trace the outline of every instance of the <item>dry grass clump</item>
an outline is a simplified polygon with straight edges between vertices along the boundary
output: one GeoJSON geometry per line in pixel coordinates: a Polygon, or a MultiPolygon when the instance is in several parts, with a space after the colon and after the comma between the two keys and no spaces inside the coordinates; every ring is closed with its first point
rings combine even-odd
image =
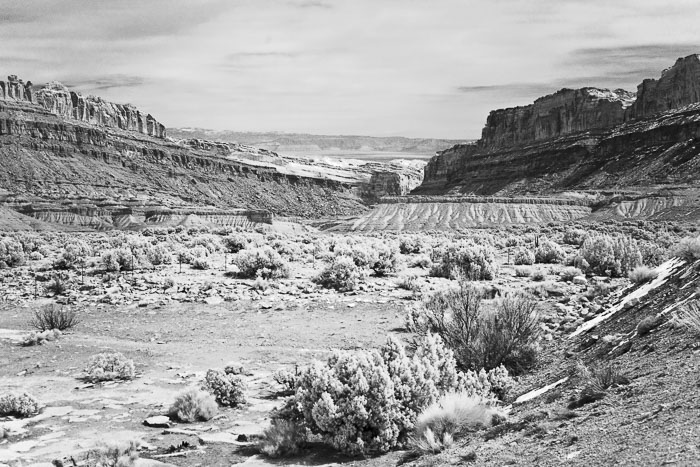
{"type": "Polygon", "coordinates": [[[663,323],[663,317],[659,315],[653,315],[645,318],[640,321],[637,326],[637,333],[639,336],[643,336],[647,334],[658,326],[663,323]]]}
{"type": "Polygon", "coordinates": [[[135,374],[135,368],[133,360],[127,358],[119,352],[113,353],[102,353],[92,356],[86,369],[87,375],[86,379],[93,382],[97,382],[117,380],[130,380],[134,378],[135,374]]]}
{"type": "Polygon", "coordinates": [[[218,411],[218,406],[213,396],[206,391],[195,388],[191,388],[177,396],[173,404],[169,410],[169,416],[173,419],[188,423],[200,421],[207,421],[213,418],[218,411]]]}
{"type": "Polygon", "coordinates": [[[86,458],[87,465],[91,467],[130,467],[134,466],[136,461],[139,457],[138,450],[140,446],[140,441],[135,440],[124,443],[104,443],[96,448],[88,451],[86,458]]]}
{"type": "Polygon", "coordinates": [[[525,266],[515,267],[515,276],[517,277],[526,278],[524,277],[529,277],[532,272],[532,268],[525,266]]]}
{"type": "Polygon", "coordinates": [[[423,453],[437,453],[452,445],[453,441],[468,432],[483,428],[487,428],[498,423],[505,418],[505,412],[482,398],[462,392],[450,392],[445,394],[421,412],[416,421],[415,433],[411,443],[414,450],[423,453]]]}
{"type": "Polygon", "coordinates": [[[33,327],[40,331],[46,331],[55,330],[64,331],[75,326],[80,322],[76,314],[72,309],[55,304],[50,304],[42,307],[35,313],[29,324],[33,327]]]}
{"type": "Polygon", "coordinates": [[[534,269],[530,274],[530,279],[533,281],[537,282],[541,282],[545,280],[546,278],[546,272],[541,269],[534,269]]]}
{"type": "Polygon", "coordinates": [[[692,262],[700,258],[700,236],[695,237],[685,237],[676,245],[671,250],[671,256],[679,257],[689,262],[692,262]]]}
{"type": "Polygon", "coordinates": [[[563,269],[559,274],[560,279],[565,282],[571,282],[576,277],[583,275],[583,273],[580,269],[576,267],[571,266],[563,269]]]}
{"type": "Polygon", "coordinates": [[[19,395],[10,393],[0,397],[0,416],[13,416],[19,418],[25,418],[36,414],[39,410],[39,405],[35,398],[26,392],[19,395]]]}
{"type": "Polygon", "coordinates": [[[654,280],[658,275],[658,271],[652,268],[643,265],[637,267],[629,272],[628,276],[631,281],[636,284],[642,284],[654,280]]]}
{"type": "Polygon", "coordinates": [[[299,454],[301,450],[307,443],[307,431],[304,426],[294,421],[281,419],[274,419],[270,427],[266,428],[261,439],[258,444],[258,448],[260,452],[271,458],[289,457],[299,454]]]}
{"type": "Polygon", "coordinates": [[[686,304],[676,312],[676,321],[682,326],[686,328],[693,333],[700,334],[700,305],[697,299],[686,304]]]}

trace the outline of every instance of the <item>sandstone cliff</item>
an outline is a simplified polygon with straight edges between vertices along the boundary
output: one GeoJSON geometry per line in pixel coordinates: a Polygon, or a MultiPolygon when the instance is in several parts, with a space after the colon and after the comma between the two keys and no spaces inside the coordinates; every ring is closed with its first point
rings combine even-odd
{"type": "Polygon", "coordinates": [[[593,129],[606,128],[624,122],[625,110],[633,101],[635,95],[619,89],[614,91],[594,88],[583,88],[578,90],[563,89],[555,93],[538,99],[531,105],[492,111],[488,116],[486,125],[482,133],[481,145],[491,147],[506,147],[593,129]]]}
{"type": "Polygon", "coordinates": [[[123,129],[163,139],[166,135],[166,127],[149,114],[144,114],[135,107],[129,104],[117,104],[106,101],[99,97],[93,96],[84,97],[79,93],[71,91],[59,82],[53,81],[36,92],[30,80],[25,83],[14,75],[9,75],[7,81],[0,81],[0,99],[37,104],[52,113],[65,119],[71,119],[95,125],[123,129]]]}
{"type": "Polygon", "coordinates": [[[426,165],[423,183],[412,193],[417,194],[464,193],[482,195],[505,194],[541,194],[573,189],[622,188],[670,184],[690,184],[700,180],[700,92],[700,59],[696,54],[678,60],[673,67],[665,71],[659,80],[646,80],[639,87],[637,98],[632,102],[632,94],[620,90],[610,91],[587,88],[561,91],[539,99],[529,106],[495,111],[489,115],[482,139],[474,144],[458,145],[439,153],[426,165]]]}

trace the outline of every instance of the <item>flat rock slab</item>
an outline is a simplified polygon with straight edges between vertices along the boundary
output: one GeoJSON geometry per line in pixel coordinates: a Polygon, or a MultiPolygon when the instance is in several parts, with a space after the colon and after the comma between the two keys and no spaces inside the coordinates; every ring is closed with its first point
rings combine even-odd
{"type": "Polygon", "coordinates": [[[144,420],[143,424],[149,427],[156,428],[170,428],[171,424],[170,418],[166,416],[154,416],[148,418],[144,420]]]}
{"type": "Polygon", "coordinates": [[[232,433],[228,432],[213,432],[199,435],[199,442],[202,444],[210,444],[219,443],[237,445],[243,446],[248,444],[248,443],[237,441],[238,436],[232,433]]]}

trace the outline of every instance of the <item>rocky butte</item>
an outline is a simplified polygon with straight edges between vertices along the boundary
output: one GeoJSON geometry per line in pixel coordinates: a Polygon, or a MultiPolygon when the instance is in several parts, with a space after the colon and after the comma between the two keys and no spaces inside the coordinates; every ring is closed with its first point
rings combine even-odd
{"type": "Polygon", "coordinates": [[[565,89],[538,99],[531,105],[492,111],[488,117],[480,140],[473,144],[457,145],[439,153],[426,165],[423,183],[411,193],[416,194],[533,195],[550,195],[569,190],[624,190],[637,189],[643,192],[659,186],[688,186],[700,179],[700,147],[697,143],[700,130],[700,55],[691,55],[680,59],[657,79],[645,79],[638,87],[636,95],[626,91],[591,88],[565,89]]]}

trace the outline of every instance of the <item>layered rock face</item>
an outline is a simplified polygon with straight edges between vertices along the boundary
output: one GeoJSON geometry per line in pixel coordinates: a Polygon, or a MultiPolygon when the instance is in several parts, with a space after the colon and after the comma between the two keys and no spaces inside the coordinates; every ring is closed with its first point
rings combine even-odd
{"type": "Polygon", "coordinates": [[[663,71],[660,79],[646,79],[637,87],[637,98],[633,105],[629,108],[626,116],[628,120],[644,118],[662,112],[682,107],[700,101],[700,55],[695,54],[677,60],[673,67],[663,71]]]}
{"type": "Polygon", "coordinates": [[[30,80],[25,83],[14,75],[9,75],[7,81],[0,81],[0,99],[37,104],[52,113],[63,118],[75,120],[95,125],[136,132],[158,138],[166,138],[166,127],[157,121],[152,115],[143,113],[130,104],[117,104],[106,101],[99,97],[93,96],[85,97],[71,90],[55,80],[36,92],[30,80]]]}
{"type": "Polygon", "coordinates": [[[482,139],[475,144],[459,145],[439,153],[426,165],[423,183],[412,194],[435,194],[458,193],[483,195],[504,194],[542,194],[577,188],[612,188],[660,184],[693,183],[700,178],[700,96],[700,57],[693,55],[679,60],[657,80],[646,80],[640,85],[636,101],[631,93],[584,88],[579,90],[564,90],[537,100],[530,106],[494,111],[489,115],[482,139]]]}
{"type": "Polygon", "coordinates": [[[382,171],[372,173],[366,192],[369,198],[379,198],[385,196],[400,196],[405,195],[421,184],[422,178],[417,172],[382,171]]]}
{"type": "Polygon", "coordinates": [[[626,108],[633,102],[634,94],[619,89],[614,91],[594,88],[563,89],[555,93],[538,99],[531,105],[492,111],[488,116],[485,128],[483,129],[481,143],[488,147],[505,147],[547,139],[559,136],[593,129],[606,128],[623,122],[626,108]]]}

